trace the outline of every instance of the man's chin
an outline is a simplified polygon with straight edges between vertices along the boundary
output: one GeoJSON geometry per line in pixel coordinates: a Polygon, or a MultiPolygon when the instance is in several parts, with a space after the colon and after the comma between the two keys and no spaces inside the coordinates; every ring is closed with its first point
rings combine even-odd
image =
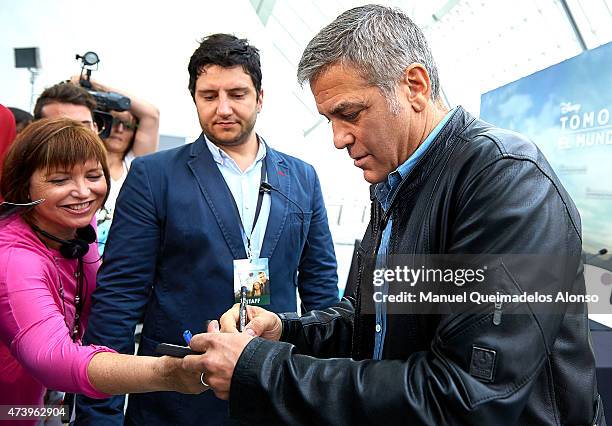
{"type": "Polygon", "coordinates": [[[207,133],[205,132],[206,137],[214,144],[218,146],[225,146],[229,147],[242,145],[249,139],[243,136],[245,135],[232,136],[228,135],[219,135],[207,133]]]}
{"type": "Polygon", "coordinates": [[[363,169],[363,176],[365,181],[371,184],[376,184],[384,181],[385,180],[385,176],[380,174],[375,171],[367,169],[363,169]]]}

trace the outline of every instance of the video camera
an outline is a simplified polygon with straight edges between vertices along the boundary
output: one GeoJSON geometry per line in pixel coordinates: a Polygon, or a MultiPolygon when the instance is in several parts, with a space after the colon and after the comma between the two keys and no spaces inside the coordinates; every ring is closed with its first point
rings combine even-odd
{"type": "Polygon", "coordinates": [[[130,109],[131,103],[129,98],[120,94],[112,92],[108,92],[94,91],[91,82],[91,73],[93,69],[97,70],[97,65],[100,61],[99,57],[94,51],[89,51],[82,55],[76,54],[76,59],[81,61],[81,70],[79,83],[81,87],[85,88],[94,98],[97,105],[97,109],[93,111],[93,116],[99,130],[99,135],[102,139],[106,139],[110,135],[112,128],[113,118],[109,111],[125,111],[130,109]]]}

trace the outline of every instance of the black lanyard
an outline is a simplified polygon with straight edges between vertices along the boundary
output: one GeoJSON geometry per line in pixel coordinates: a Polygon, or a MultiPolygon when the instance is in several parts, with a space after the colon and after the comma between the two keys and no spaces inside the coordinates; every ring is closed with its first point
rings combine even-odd
{"type": "Polygon", "coordinates": [[[247,255],[250,259],[251,255],[251,240],[252,234],[256,226],[258,218],[259,217],[262,205],[264,193],[263,191],[259,190],[261,187],[261,183],[265,181],[266,175],[266,159],[265,156],[262,160],[261,174],[260,179],[260,183],[258,187],[258,196],[255,214],[250,234],[247,234],[243,224],[237,204],[235,199],[227,183],[224,178],[223,180],[227,188],[232,199],[236,214],[241,230],[245,234],[247,241],[247,255]]]}

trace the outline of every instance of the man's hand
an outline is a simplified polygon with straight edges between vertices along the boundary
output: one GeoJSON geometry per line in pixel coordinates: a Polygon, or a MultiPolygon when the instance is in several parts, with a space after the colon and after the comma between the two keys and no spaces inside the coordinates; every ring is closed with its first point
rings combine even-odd
{"type": "Polygon", "coordinates": [[[71,83],[77,86],[81,85],[80,84],[81,75],[72,75],[69,80],[70,82],[71,83]]]}
{"type": "Polygon", "coordinates": [[[231,381],[236,364],[243,350],[253,337],[258,336],[271,340],[279,341],[282,331],[282,324],[279,317],[275,314],[255,306],[247,306],[247,317],[249,321],[243,333],[239,332],[237,326],[239,322],[239,303],[235,305],[220,318],[221,330],[217,321],[211,321],[207,329],[208,333],[195,335],[190,342],[190,346],[194,351],[205,352],[201,355],[188,355],[183,360],[182,367],[187,374],[203,374],[202,378],[213,390],[217,397],[225,400],[229,399],[231,381]]]}
{"type": "Polygon", "coordinates": [[[217,397],[224,400],[229,400],[231,380],[237,362],[243,350],[253,337],[244,333],[220,333],[211,323],[207,333],[195,335],[190,342],[190,346],[194,351],[205,352],[201,355],[189,355],[182,359],[182,367],[187,375],[192,374],[203,375],[203,379],[213,390],[217,397]]]}
{"type": "MultiPolygon", "coordinates": [[[[262,308],[255,306],[247,305],[247,318],[249,322],[246,325],[244,332],[253,337],[258,336],[270,340],[278,341],[282,333],[282,324],[280,319],[277,315],[262,308]]],[[[237,303],[221,317],[220,321],[221,325],[221,332],[226,333],[239,333],[237,326],[239,322],[239,304],[237,303]]]]}

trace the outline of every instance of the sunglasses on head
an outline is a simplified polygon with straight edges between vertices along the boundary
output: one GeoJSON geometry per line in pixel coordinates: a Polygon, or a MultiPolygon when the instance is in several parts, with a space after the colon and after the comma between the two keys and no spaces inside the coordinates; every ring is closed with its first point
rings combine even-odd
{"type": "Polygon", "coordinates": [[[138,128],[138,124],[129,122],[116,117],[113,117],[112,122],[112,127],[117,126],[121,123],[125,129],[130,130],[135,130],[138,128]]]}

